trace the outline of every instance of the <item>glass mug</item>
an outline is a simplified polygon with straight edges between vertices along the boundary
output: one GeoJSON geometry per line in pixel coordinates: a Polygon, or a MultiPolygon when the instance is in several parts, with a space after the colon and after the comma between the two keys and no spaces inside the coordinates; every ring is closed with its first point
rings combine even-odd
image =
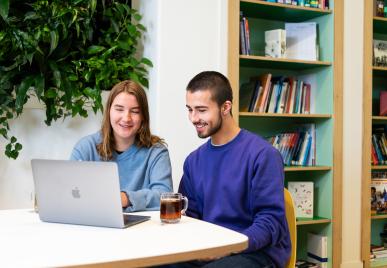
{"type": "Polygon", "coordinates": [[[188,199],[181,194],[179,193],[162,193],[160,199],[160,218],[161,222],[166,223],[176,223],[180,221],[182,213],[183,214],[184,214],[188,207],[188,199]],[[184,202],[184,207],[183,205],[184,202]]]}

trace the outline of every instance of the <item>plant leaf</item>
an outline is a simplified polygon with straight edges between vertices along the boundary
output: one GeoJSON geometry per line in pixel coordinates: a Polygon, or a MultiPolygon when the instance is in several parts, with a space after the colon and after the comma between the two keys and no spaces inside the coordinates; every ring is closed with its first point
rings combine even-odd
{"type": "Polygon", "coordinates": [[[50,48],[49,55],[54,51],[58,44],[59,38],[58,32],[55,30],[51,31],[50,32],[50,48]]]}
{"type": "Polygon", "coordinates": [[[94,45],[89,47],[88,48],[87,53],[91,55],[94,54],[96,54],[100,52],[105,50],[105,47],[101,46],[94,45]]]}
{"type": "Polygon", "coordinates": [[[151,67],[153,67],[153,66],[152,62],[148,59],[146,58],[142,58],[141,60],[141,64],[142,63],[151,67]]]}
{"type": "Polygon", "coordinates": [[[6,20],[8,16],[9,8],[9,0],[0,0],[0,14],[3,19],[6,20]]]}
{"type": "Polygon", "coordinates": [[[34,76],[29,76],[23,80],[17,88],[16,90],[17,92],[15,106],[18,115],[19,114],[22,112],[24,104],[25,104],[28,98],[27,92],[28,90],[31,86],[35,78],[34,76]]]}

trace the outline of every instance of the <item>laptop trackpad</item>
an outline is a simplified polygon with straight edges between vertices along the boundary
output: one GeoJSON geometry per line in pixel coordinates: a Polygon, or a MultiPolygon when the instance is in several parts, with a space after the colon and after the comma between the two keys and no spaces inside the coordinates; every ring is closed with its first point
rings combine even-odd
{"type": "Polygon", "coordinates": [[[124,222],[125,227],[128,227],[148,220],[152,217],[148,216],[134,215],[123,214],[124,222]]]}

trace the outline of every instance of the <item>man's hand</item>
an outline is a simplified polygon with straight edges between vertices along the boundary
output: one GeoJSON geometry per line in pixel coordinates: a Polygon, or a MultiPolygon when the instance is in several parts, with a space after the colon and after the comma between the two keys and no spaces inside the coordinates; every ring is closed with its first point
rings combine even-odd
{"type": "Polygon", "coordinates": [[[124,192],[119,193],[121,194],[121,199],[122,207],[124,208],[128,208],[126,207],[131,206],[131,204],[127,194],[124,192]]]}

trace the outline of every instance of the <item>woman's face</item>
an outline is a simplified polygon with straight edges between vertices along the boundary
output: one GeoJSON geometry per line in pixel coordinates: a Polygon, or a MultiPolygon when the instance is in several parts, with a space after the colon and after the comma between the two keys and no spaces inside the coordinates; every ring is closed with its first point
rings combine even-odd
{"type": "Polygon", "coordinates": [[[142,121],[142,117],[139,105],[135,96],[124,92],[120,92],[114,99],[111,106],[110,111],[110,120],[114,135],[117,150],[127,149],[131,145],[133,144],[137,133],[141,126],[142,121]]]}

